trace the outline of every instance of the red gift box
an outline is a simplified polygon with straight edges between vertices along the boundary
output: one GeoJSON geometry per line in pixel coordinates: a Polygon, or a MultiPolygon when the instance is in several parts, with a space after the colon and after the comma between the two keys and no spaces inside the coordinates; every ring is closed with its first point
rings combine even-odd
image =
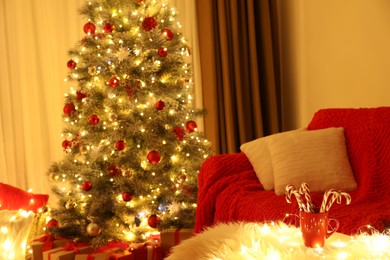
{"type": "Polygon", "coordinates": [[[45,234],[45,235],[36,239],[35,239],[31,242],[32,256],[32,260],[42,260],[43,258],[43,251],[46,251],[51,249],[60,247],[64,246],[67,242],[68,241],[64,238],[54,237],[53,235],[45,234]]]}
{"type": "Polygon", "coordinates": [[[130,246],[130,250],[133,254],[135,260],[162,260],[163,258],[161,246],[157,243],[145,242],[147,243],[132,243],[130,246]]]}
{"type": "Polygon", "coordinates": [[[109,260],[134,260],[134,257],[132,253],[127,250],[128,246],[128,244],[123,242],[109,242],[108,244],[95,250],[94,253],[107,253],[109,256],[109,260]]]}
{"type": "Polygon", "coordinates": [[[161,245],[163,252],[164,256],[165,256],[169,255],[170,249],[175,246],[177,245],[184,240],[193,237],[194,235],[193,229],[183,228],[172,228],[170,229],[162,230],[160,236],[161,241],[161,245]]]}
{"type": "Polygon", "coordinates": [[[91,253],[89,254],[78,254],[75,256],[75,260],[109,260],[109,256],[108,253],[91,253]]]}
{"type": "Polygon", "coordinates": [[[92,253],[93,251],[92,247],[90,246],[86,243],[73,243],[68,241],[66,245],[62,247],[56,248],[49,250],[43,252],[43,259],[46,260],[74,260],[76,254],[84,253],[84,254],[88,253],[92,253]]]}

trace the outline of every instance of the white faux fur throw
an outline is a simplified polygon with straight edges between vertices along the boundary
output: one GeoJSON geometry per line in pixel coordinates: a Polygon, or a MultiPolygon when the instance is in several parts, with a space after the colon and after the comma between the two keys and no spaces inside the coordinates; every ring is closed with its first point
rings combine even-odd
{"type": "Polygon", "coordinates": [[[378,233],[370,235],[366,234],[362,234],[351,237],[338,233],[333,234],[326,242],[324,248],[317,249],[313,249],[305,247],[302,239],[300,229],[295,227],[289,226],[281,222],[277,223],[242,223],[220,224],[212,228],[208,229],[194,237],[184,241],[180,244],[174,247],[171,254],[166,260],[204,260],[208,259],[219,260],[282,259],[390,259],[390,238],[389,234],[378,233]]]}

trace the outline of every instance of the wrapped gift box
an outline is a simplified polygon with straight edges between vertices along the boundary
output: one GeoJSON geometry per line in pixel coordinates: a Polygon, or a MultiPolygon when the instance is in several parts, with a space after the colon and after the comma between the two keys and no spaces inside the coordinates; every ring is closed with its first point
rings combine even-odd
{"type": "Polygon", "coordinates": [[[109,256],[109,260],[137,260],[139,259],[135,258],[133,254],[129,252],[123,252],[121,253],[111,253],[109,256]]]}
{"type": "Polygon", "coordinates": [[[108,260],[109,258],[109,254],[105,253],[92,253],[88,254],[76,254],[75,259],[76,260],[108,260]]]}
{"type": "Polygon", "coordinates": [[[47,235],[45,235],[32,241],[30,245],[31,247],[32,253],[31,258],[32,256],[32,260],[43,260],[43,251],[64,246],[67,242],[67,240],[65,239],[57,239],[53,236],[47,235]]]}
{"type": "MultiPolygon", "coordinates": [[[[64,247],[60,247],[49,250],[43,252],[43,260],[75,260],[76,251],[71,249],[69,250],[66,244],[64,247]]],[[[76,244],[75,247],[77,247],[77,253],[84,254],[92,253],[93,251],[92,247],[88,246],[78,247],[76,244]]]]}
{"type": "Polygon", "coordinates": [[[163,258],[162,250],[160,245],[155,243],[151,243],[145,242],[147,243],[134,243],[130,245],[130,250],[134,256],[134,260],[162,260],[163,258]]]}
{"type": "Polygon", "coordinates": [[[161,246],[164,256],[169,255],[169,252],[172,247],[177,245],[182,241],[186,239],[190,238],[194,236],[193,229],[183,228],[169,228],[171,229],[162,230],[160,234],[161,246]]]}
{"type": "Polygon", "coordinates": [[[99,249],[94,252],[99,252],[103,253],[108,254],[109,260],[135,260],[134,255],[126,249],[118,247],[108,247],[110,248],[100,249],[99,249]]]}

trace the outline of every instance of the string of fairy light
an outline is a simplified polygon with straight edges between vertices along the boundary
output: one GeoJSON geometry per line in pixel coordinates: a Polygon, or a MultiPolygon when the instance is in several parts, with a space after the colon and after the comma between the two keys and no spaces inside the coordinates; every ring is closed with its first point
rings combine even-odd
{"type": "MultiPolygon", "coordinates": [[[[131,52],[133,56],[129,60],[134,68],[144,72],[150,64],[144,65],[144,57],[139,43],[144,35],[142,30],[139,26],[133,25],[128,29],[132,37],[139,38],[133,46],[122,46],[126,39],[114,39],[111,34],[113,26],[104,22],[104,19],[95,19],[95,24],[90,20],[84,25],[84,30],[89,37],[93,37],[102,43],[92,47],[97,48],[90,51],[89,46],[83,45],[78,46],[78,53],[73,52],[67,65],[71,70],[68,76],[71,82],[79,80],[85,71],[79,72],[79,64],[83,64],[83,56],[93,54],[98,59],[103,59],[107,54],[108,58],[100,65],[88,67],[88,73],[93,75],[90,81],[85,84],[85,88],[103,92],[109,86],[113,91],[121,81],[129,80],[130,76],[126,73],[114,75],[107,80],[103,74],[108,70],[114,70],[131,52]],[[116,55],[117,61],[113,63],[112,55],[116,55]],[[106,36],[101,38],[100,33],[106,36]]],[[[153,121],[153,116],[146,110],[155,105],[158,110],[164,109],[166,105],[153,91],[153,84],[168,84],[171,79],[169,72],[144,80],[138,79],[140,89],[148,92],[144,99],[134,98],[132,108],[127,108],[125,98],[111,90],[108,94],[108,102],[104,107],[105,116],[94,114],[88,117],[91,124],[101,124],[103,130],[117,130],[123,127],[118,120],[118,113],[128,114],[137,109],[139,116],[153,121]],[[119,109],[114,112],[110,107],[115,105],[119,109]]],[[[122,140],[116,141],[114,149],[110,136],[101,139],[98,145],[86,145],[83,149],[84,154],[102,151],[102,147],[106,147],[107,151],[102,156],[104,161],[110,161],[111,157],[126,147],[126,142],[122,140]]],[[[134,197],[130,195],[126,199],[123,193],[116,196],[117,201],[126,203],[126,206],[132,208],[138,203],[142,204],[147,200],[153,204],[161,191],[162,186],[160,182],[159,187],[151,187],[150,193],[144,196],[134,197]]],[[[183,105],[191,106],[193,99],[191,91],[193,82],[190,78],[189,66],[185,62],[181,68],[184,75],[188,75],[188,80],[184,82],[184,87],[177,96],[171,98],[178,100],[183,105]]],[[[80,99],[80,104],[66,104],[64,108],[65,114],[78,111],[80,106],[84,106],[90,102],[86,94],[70,85],[70,92],[65,94],[65,99],[80,99]]],[[[140,166],[145,170],[150,170],[151,165],[157,164],[163,159],[157,150],[151,150],[146,158],[140,158],[140,166]]],[[[175,133],[179,136],[182,129],[188,129],[187,123],[191,123],[189,133],[196,133],[197,129],[196,123],[192,120],[194,109],[184,115],[183,120],[175,133]]],[[[191,153],[187,152],[182,155],[183,147],[187,142],[184,138],[177,146],[173,155],[168,159],[174,164],[180,163],[182,156],[191,157],[191,153]]],[[[115,25],[120,28],[129,28],[129,18],[123,15],[123,10],[114,8],[111,12],[111,17],[116,19],[120,18],[121,23],[115,25]]],[[[63,147],[69,153],[73,152],[71,143],[77,136],[69,130],[62,133],[64,140],[63,147]]],[[[64,123],[74,128],[87,117],[80,113],[76,117],[64,116],[64,123]]],[[[163,3],[161,9],[165,12],[170,13],[169,22],[175,22],[178,28],[182,26],[175,20],[176,10],[163,3]]],[[[92,184],[76,173],[74,177],[81,183],[76,185],[79,190],[89,190],[92,184]]],[[[62,190],[67,191],[67,174],[60,175],[53,178],[63,183],[62,190]]],[[[162,30],[163,36],[170,40],[180,34],[173,34],[171,30],[167,28],[162,30]]],[[[200,138],[196,135],[190,135],[192,141],[209,145],[206,139],[200,138]]],[[[186,47],[181,47],[177,52],[185,59],[190,55],[186,47]]],[[[130,13],[135,17],[140,17],[141,21],[145,18],[146,14],[141,10],[130,13]]],[[[174,202],[171,207],[196,207],[196,203],[187,206],[185,202],[178,203],[174,202]]],[[[162,58],[166,57],[168,49],[162,46],[158,51],[158,55],[162,58]]],[[[93,195],[81,193],[79,197],[80,201],[91,200],[93,195]]],[[[87,137],[90,133],[86,130],[80,129],[75,133],[81,137],[87,137]]],[[[168,113],[173,116],[182,112],[170,105],[168,113]]],[[[138,131],[146,136],[150,133],[144,125],[140,125],[138,131]]],[[[82,160],[75,158],[73,163],[90,165],[90,160],[82,160]]],[[[203,158],[209,157],[209,151],[205,151],[199,148],[197,152],[202,153],[203,158]]],[[[171,180],[174,186],[179,187],[178,179],[172,176],[171,180]]],[[[137,216],[147,216],[151,213],[145,209],[137,216]]],[[[155,60],[152,66],[158,67],[162,64],[160,60],[155,60]]],[[[132,232],[124,231],[131,241],[134,236],[132,232]]],[[[102,14],[107,12],[102,5],[97,8],[102,14]]],[[[166,207],[160,206],[161,213],[166,215],[166,207]]],[[[166,21],[162,19],[158,21],[163,28],[166,21]]],[[[148,149],[140,144],[136,144],[138,149],[148,149]]],[[[180,38],[184,46],[186,42],[185,37],[180,38]]],[[[160,144],[166,145],[168,141],[163,139],[160,144]]],[[[165,129],[172,129],[171,125],[166,124],[165,129]]],[[[155,176],[156,172],[150,171],[151,176],[155,176]]],[[[141,226],[148,226],[143,220],[141,226]]],[[[187,169],[183,168],[181,172],[186,173],[187,169]]],[[[98,176],[103,177],[104,175],[101,171],[98,176]]],[[[110,178],[110,182],[114,182],[115,178],[110,178]]],[[[189,179],[184,179],[179,182],[185,182],[189,179]]],[[[78,205],[85,206],[87,202],[78,205]]],[[[179,193],[179,188],[174,192],[179,193]]],[[[149,37],[150,42],[154,40],[149,37]]],[[[70,81],[65,78],[65,82],[70,81]]]]}

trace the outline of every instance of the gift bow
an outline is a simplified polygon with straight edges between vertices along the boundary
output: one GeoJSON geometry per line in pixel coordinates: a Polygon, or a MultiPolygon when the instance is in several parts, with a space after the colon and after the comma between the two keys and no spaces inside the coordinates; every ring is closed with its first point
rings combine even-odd
{"type": "Polygon", "coordinates": [[[42,252],[47,250],[52,249],[53,245],[53,240],[54,242],[55,238],[54,236],[49,234],[46,234],[41,237],[34,240],[33,241],[43,242],[42,251],[42,252]]]}
{"type": "Polygon", "coordinates": [[[65,238],[57,237],[53,236],[55,235],[48,234],[44,234],[43,236],[32,241],[43,242],[42,250],[41,250],[42,252],[45,251],[49,250],[53,248],[54,241],[57,240],[66,240],[65,238]]]}
{"type": "Polygon", "coordinates": [[[89,245],[88,243],[76,243],[68,241],[63,248],[64,250],[69,251],[73,251],[77,254],[79,254],[80,253],[79,248],[80,247],[90,246],[89,245]]]}

